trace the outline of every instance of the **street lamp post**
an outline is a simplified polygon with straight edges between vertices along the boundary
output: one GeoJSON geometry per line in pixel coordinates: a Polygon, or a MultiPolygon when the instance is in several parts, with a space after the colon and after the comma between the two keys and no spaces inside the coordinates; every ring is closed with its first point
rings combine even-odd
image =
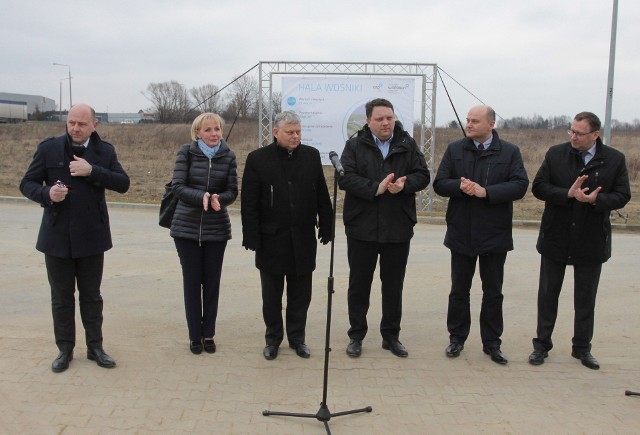
{"type": "Polygon", "coordinates": [[[70,79],[67,77],[60,79],[60,90],[59,99],[60,97],[59,104],[59,117],[61,121],[62,119],[62,82],[70,79]]]}
{"type": "Polygon", "coordinates": [[[72,106],[72,95],[71,74],[70,65],[66,64],[56,63],[54,61],[53,65],[60,66],[64,66],[68,67],[68,73],[69,87],[70,105],[70,109],[72,106]]]}
{"type": "Polygon", "coordinates": [[[61,122],[62,118],[62,81],[65,79],[60,79],[59,96],[59,119],[61,122]]]}

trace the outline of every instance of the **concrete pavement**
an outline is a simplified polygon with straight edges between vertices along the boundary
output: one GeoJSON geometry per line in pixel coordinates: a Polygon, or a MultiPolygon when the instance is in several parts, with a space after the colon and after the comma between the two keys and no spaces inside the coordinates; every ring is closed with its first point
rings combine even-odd
{"type": "MultiPolygon", "coordinates": [[[[329,247],[320,247],[306,338],[313,355],[309,360],[299,358],[285,345],[275,361],[265,361],[262,356],[264,327],[262,322],[259,277],[251,253],[241,247],[241,227],[238,215],[232,217],[234,237],[227,247],[223,273],[215,355],[189,353],[178,259],[168,231],[157,226],[157,208],[110,207],[114,246],[107,254],[103,285],[105,350],[118,361],[115,369],[107,370],[86,359],[83,331],[78,313],[75,357],[66,373],[54,374],[49,367],[57,352],[53,338],[49,292],[43,256],[34,247],[42,211],[36,204],[20,200],[0,202],[0,396],[0,433],[67,434],[193,433],[240,434],[324,434],[323,424],[315,419],[261,415],[266,410],[316,414],[322,397],[329,247]]],[[[506,259],[503,350],[510,360],[506,367],[493,363],[482,351],[478,328],[481,291],[477,276],[472,291],[472,332],[459,359],[448,359],[443,351],[447,345],[446,314],[449,285],[449,252],[442,244],[445,226],[419,223],[413,240],[405,287],[402,340],[411,354],[403,360],[382,349],[378,328],[380,317],[380,283],[375,281],[369,318],[370,329],[360,359],[350,359],[345,353],[348,323],[346,297],[348,275],[345,234],[339,221],[335,247],[335,282],[327,404],[333,413],[372,405],[373,412],[331,418],[329,425],[334,434],[527,433],[640,433],[640,398],[624,396],[625,389],[640,391],[640,294],[639,290],[640,235],[614,233],[613,259],[604,266],[597,306],[593,353],[602,365],[598,372],[587,369],[570,356],[573,317],[571,273],[567,273],[554,340],[556,345],[543,366],[535,367],[527,363],[535,326],[539,257],[535,250],[536,229],[517,228],[514,232],[516,249],[506,259]]]]}

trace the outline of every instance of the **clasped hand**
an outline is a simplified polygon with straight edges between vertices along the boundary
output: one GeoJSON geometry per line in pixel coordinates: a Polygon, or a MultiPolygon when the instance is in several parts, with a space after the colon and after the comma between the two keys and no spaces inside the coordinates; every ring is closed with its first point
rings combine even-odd
{"type": "Polygon", "coordinates": [[[406,180],[406,175],[399,178],[394,182],[392,182],[395,173],[391,173],[380,182],[377,192],[377,195],[380,195],[387,191],[392,194],[396,194],[400,192],[404,189],[404,185],[406,180]]]}
{"type": "Polygon", "coordinates": [[[462,192],[470,196],[475,196],[481,198],[486,198],[486,189],[475,182],[465,178],[466,177],[461,177],[461,181],[460,188],[462,192]]]}
{"type": "Polygon", "coordinates": [[[219,202],[219,196],[220,195],[216,194],[211,195],[209,192],[205,192],[204,196],[203,197],[203,205],[204,211],[207,211],[209,207],[209,204],[211,204],[211,208],[216,212],[221,210],[221,206],[219,202]]]}

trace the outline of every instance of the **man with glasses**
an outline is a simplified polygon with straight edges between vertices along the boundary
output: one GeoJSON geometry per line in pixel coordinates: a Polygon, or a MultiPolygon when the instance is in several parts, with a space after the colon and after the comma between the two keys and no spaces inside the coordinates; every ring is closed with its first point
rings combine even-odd
{"type": "Polygon", "coordinates": [[[532,192],[535,197],[546,202],[536,248],[541,255],[537,318],[537,334],[533,341],[534,349],[529,358],[531,365],[542,365],[553,345],[551,338],[557,315],[559,294],[561,290],[567,265],[572,265],[574,272],[574,335],[572,341],[572,356],[590,369],[599,370],[599,363],[591,353],[591,340],[593,335],[595,302],[602,264],[611,257],[611,227],[609,216],[611,211],[624,207],[631,197],[625,157],[621,152],[603,144],[599,136],[601,125],[599,118],[591,112],[582,112],[576,115],[568,132],[571,141],[550,147],[532,185],[532,192]]]}

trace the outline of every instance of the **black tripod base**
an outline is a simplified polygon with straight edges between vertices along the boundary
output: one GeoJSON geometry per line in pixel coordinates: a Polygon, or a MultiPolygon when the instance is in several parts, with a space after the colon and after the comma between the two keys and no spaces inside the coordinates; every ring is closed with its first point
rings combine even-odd
{"type": "Polygon", "coordinates": [[[314,418],[324,423],[327,433],[330,434],[328,423],[332,417],[335,417],[365,412],[372,412],[372,407],[370,406],[363,408],[333,413],[331,413],[325,403],[322,403],[317,413],[315,414],[294,413],[288,412],[281,412],[265,410],[262,414],[265,416],[284,416],[306,418],[314,418]]]}

